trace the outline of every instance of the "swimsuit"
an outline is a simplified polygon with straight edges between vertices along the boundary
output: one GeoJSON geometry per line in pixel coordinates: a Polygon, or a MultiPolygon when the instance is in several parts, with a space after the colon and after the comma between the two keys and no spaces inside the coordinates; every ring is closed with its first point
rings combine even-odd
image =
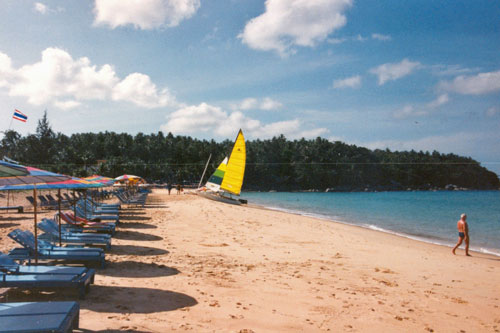
{"type": "Polygon", "coordinates": [[[458,233],[459,237],[464,238],[465,237],[465,233],[464,232],[460,232],[458,233]]]}

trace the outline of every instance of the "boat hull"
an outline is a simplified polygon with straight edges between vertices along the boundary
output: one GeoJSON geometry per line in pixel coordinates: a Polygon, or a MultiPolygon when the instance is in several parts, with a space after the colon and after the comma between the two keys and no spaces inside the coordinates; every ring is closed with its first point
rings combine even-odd
{"type": "Polygon", "coordinates": [[[208,199],[225,203],[230,204],[237,205],[241,205],[243,202],[237,199],[228,198],[215,193],[201,192],[197,192],[198,195],[208,199]]]}

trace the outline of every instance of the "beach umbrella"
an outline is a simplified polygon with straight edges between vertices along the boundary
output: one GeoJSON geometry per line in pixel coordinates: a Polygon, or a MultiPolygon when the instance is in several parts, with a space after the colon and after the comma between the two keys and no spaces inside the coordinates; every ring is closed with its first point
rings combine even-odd
{"type": "Polygon", "coordinates": [[[120,181],[118,182],[127,181],[144,181],[142,177],[140,177],[138,176],[125,174],[115,178],[115,181],[120,181]]]}
{"type": "MultiPolygon", "coordinates": [[[[71,179],[71,177],[31,167],[24,166],[2,161],[0,161],[0,165],[2,168],[2,173],[0,177],[0,191],[22,189],[18,187],[28,187],[23,189],[33,189],[34,205],[34,222],[35,244],[35,248],[38,249],[37,228],[37,205],[36,200],[37,194],[37,185],[47,184],[53,182],[59,182],[71,179]]],[[[35,262],[38,262],[37,252],[35,252],[35,262]]]]}
{"type": "Polygon", "coordinates": [[[32,167],[19,165],[3,161],[0,161],[0,186],[17,185],[23,184],[28,185],[42,183],[62,181],[66,180],[71,177],[63,175],[44,170],[39,169],[32,167]]]}
{"type": "Polygon", "coordinates": [[[83,178],[84,180],[94,182],[101,183],[107,186],[110,186],[114,184],[115,180],[114,178],[106,177],[98,175],[94,175],[92,176],[91,176],[83,178]]]}
{"type": "Polygon", "coordinates": [[[8,178],[18,176],[25,176],[29,174],[28,170],[24,167],[11,163],[4,161],[0,161],[0,179],[1,177],[0,182],[4,180],[4,178],[8,178]]]}
{"type": "MultiPolygon", "coordinates": [[[[35,210],[35,235],[37,237],[36,218],[37,210],[36,201],[36,190],[58,190],[58,209],[59,213],[58,218],[59,230],[59,234],[60,246],[61,244],[61,221],[60,217],[61,211],[61,189],[85,189],[101,187],[106,186],[98,182],[88,181],[80,178],[63,175],[60,175],[56,178],[59,179],[66,178],[63,180],[57,180],[50,182],[44,182],[29,184],[8,185],[0,186],[0,190],[32,190],[32,188],[34,192],[35,210]]],[[[35,236],[35,240],[38,238],[35,236]]],[[[42,170],[36,169],[40,171],[42,170]]],[[[76,217],[76,211],[75,214],[76,217]]]]}
{"type": "Polygon", "coordinates": [[[104,187],[112,186],[115,182],[115,180],[114,178],[106,177],[98,175],[93,175],[88,177],[82,178],[85,180],[100,183],[104,185],[104,187]]]}

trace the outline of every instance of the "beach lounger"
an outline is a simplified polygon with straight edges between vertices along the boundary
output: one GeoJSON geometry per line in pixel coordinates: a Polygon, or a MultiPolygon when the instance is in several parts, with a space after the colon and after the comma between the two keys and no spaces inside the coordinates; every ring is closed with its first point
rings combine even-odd
{"type": "Polygon", "coordinates": [[[82,199],[77,202],[77,206],[84,210],[86,209],[87,211],[97,215],[119,215],[119,210],[118,208],[108,207],[103,207],[99,208],[92,205],[90,201],[89,202],[82,199]]]}
{"type": "Polygon", "coordinates": [[[147,198],[147,194],[148,193],[131,196],[131,195],[124,192],[116,192],[115,195],[119,200],[121,203],[129,205],[137,205],[144,206],[145,203],[147,198]]]}
{"type": "Polygon", "coordinates": [[[79,329],[79,319],[80,307],[77,302],[20,302],[16,303],[0,303],[0,333],[6,332],[15,333],[25,332],[34,333],[47,333],[52,332],[61,333],[72,332],[73,329],[79,329]]]}
{"type": "Polygon", "coordinates": [[[58,224],[53,220],[44,218],[38,225],[41,230],[45,232],[45,233],[39,236],[40,239],[50,241],[57,242],[61,241],[62,243],[83,245],[90,246],[96,245],[99,246],[103,246],[107,249],[111,249],[111,236],[106,234],[100,234],[102,235],[95,234],[73,233],[61,228],[61,240],[59,240],[59,231],[58,224]]]}
{"type": "Polygon", "coordinates": [[[47,266],[25,266],[16,264],[10,257],[0,253],[0,288],[20,288],[27,289],[38,288],[42,289],[65,288],[74,289],[77,291],[80,298],[84,298],[86,292],[90,289],[90,284],[94,283],[95,271],[84,267],[69,267],[47,266]]]}
{"type": "Polygon", "coordinates": [[[110,208],[119,209],[121,208],[121,204],[119,203],[99,203],[94,200],[91,198],[87,198],[87,201],[95,207],[102,208],[110,208]]]}
{"type": "Polygon", "coordinates": [[[42,195],[38,195],[41,205],[40,206],[41,208],[52,209],[56,209],[58,208],[58,204],[57,201],[54,201],[50,200],[44,196],[42,195]]]}
{"type": "MultiPolygon", "coordinates": [[[[42,197],[43,196],[39,196],[40,200],[40,203],[37,203],[37,207],[47,209],[55,209],[58,207],[50,205],[47,199],[45,198],[41,199],[42,197]]],[[[26,196],[26,198],[31,204],[31,205],[35,206],[35,200],[33,196],[26,196]]]]}
{"type": "MultiPolygon", "coordinates": [[[[75,217],[72,212],[61,212],[61,219],[66,222],[65,226],[74,230],[78,230],[80,232],[97,232],[113,234],[115,233],[116,225],[112,222],[96,222],[90,221],[80,217],[75,217]]],[[[57,218],[57,212],[54,218],[57,218]]]]}
{"type": "Polygon", "coordinates": [[[65,193],[61,195],[71,204],[71,205],[79,199],[75,196],[71,196],[67,193],[65,193]]]}
{"type": "Polygon", "coordinates": [[[85,212],[81,207],[77,206],[76,207],[76,215],[79,217],[87,219],[87,220],[99,222],[104,221],[112,221],[116,223],[119,223],[119,216],[117,215],[111,215],[93,214],[90,212],[85,212]]]}
{"type": "Polygon", "coordinates": [[[35,252],[38,256],[38,259],[43,260],[55,260],[78,261],[89,263],[96,263],[104,267],[105,265],[105,255],[103,250],[98,248],[77,248],[59,247],[43,240],[38,240],[38,249],[35,248],[34,235],[28,231],[23,231],[19,229],[16,229],[7,235],[24,247],[22,248],[16,248],[10,251],[9,255],[12,259],[24,261],[26,260],[29,262],[35,258],[35,252]]]}
{"type": "Polygon", "coordinates": [[[38,274],[61,275],[80,275],[82,276],[87,275],[91,276],[90,284],[94,284],[95,270],[84,267],[74,266],[60,266],[38,265],[20,265],[7,255],[0,252],[0,271],[7,272],[7,271],[14,272],[18,274],[38,274]]]}
{"type": "Polygon", "coordinates": [[[0,266],[0,288],[14,288],[31,289],[35,288],[40,289],[55,289],[59,288],[70,289],[75,289],[82,300],[85,296],[85,293],[89,290],[90,286],[94,279],[95,271],[91,269],[89,269],[80,274],[71,274],[31,273],[24,272],[20,273],[18,270],[20,266],[16,267],[10,266],[0,266]]]}
{"type": "MultiPolygon", "coordinates": [[[[48,194],[44,196],[50,201],[50,202],[55,204],[57,207],[59,204],[59,200],[53,197],[52,195],[48,194]]],[[[68,201],[61,198],[61,206],[67,208],[69,206],[69,202],[68,201]]]]}
{"type": "Polygon", "coordinates": [[[18,213],[23,213],[24,211],[24,207],[22,206],[2,206],[1,205],[0,210],[4,211],[2,210],[17,210],[18,213]]]}

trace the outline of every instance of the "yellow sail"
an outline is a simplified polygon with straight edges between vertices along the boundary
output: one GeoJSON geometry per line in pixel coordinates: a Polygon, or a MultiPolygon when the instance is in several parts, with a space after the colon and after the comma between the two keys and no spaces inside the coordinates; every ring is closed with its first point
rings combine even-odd
{"type": "Polygon", "coordinates": [[[225,173],[220,188],[225,191],[236,195],[240,194],[244,176],[246,161],[246,150],[244,137],[242,131],[240,129],[227,164],[225,173]]]}

